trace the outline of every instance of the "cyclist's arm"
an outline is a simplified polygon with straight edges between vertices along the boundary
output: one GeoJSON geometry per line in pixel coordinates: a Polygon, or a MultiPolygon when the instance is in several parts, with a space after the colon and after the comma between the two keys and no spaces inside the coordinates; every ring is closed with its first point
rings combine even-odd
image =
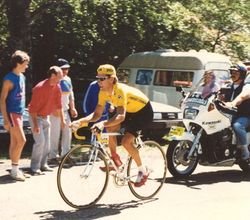
{"type": "Polygon", "coordinates": [[[97,104],[95,111],[87,116],[78,120],[79,122],[83,124],[86,123],[94,122],[98,121],[101,117],[104,110],[104,106],[98,105],[97,104]]]}
{"type": "Polygon", "coordinates": [[[125,120],[126,112],[126,108],[123,106],[118,106],[116,110],[116,114],[111,118],[107,121],[104,122],[104,127],[111,127],[119,124],[125,120]]]}

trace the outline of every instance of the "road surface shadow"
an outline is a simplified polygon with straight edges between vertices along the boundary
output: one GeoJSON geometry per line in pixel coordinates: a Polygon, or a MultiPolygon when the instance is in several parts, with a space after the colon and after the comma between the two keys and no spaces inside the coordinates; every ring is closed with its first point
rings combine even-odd
{"type": "Polygon", "coordinates": [[[145,200],[141,200],[137,201],[133,200],[128,202],[116,204],[99,204],[86,209],[78,210],[65,211],[59,210],[54,210],[39,212],[34,213],[34,214],[39,215],[39,219],[42,220],[69,220],[67,219],[74,220],[78,220],[82,219],[86,220],[97,219],[108,216],[111,216],[120,214],[122,210],[132,208],[136,208],[146,203],[155,201],[158,198],[153,198],[155,199],[145,200]]]}
{"type": "Polygon", "coordinates": [[[8,184],[17,182],[17,181],[12,179],[9,174],[4,175],[0,176],[0,185],[3,184],[8,184]]]}
{"type": "MultiPolygon", "coordinates": [[[[6,169],[5,172],[6,170],[6,174],[2,175],[0,173],[0,185],[2,184],[6,184],[18,182],[16,180],[12,179],[9,173],[10,173],[11,169],[6,169]]],[[[30,174],[30,169],[29,167],[25,167],[21,169],[23,170],[22,171],[26,174],[30,174]]]]}
{"type": "Polygon", "coordinates": [[[194,174],[193,174],[189,177],[181,179],[176,178],[172,177],[168,177],[165,182],[169,184],[175,184],[184,185],[188,187],[193,187],[201,185],[213,184],[217,183],[226,182],[234,182],[236,183],[244,181],[245,182],[249,182],[250,180],[250,173],[245,173],[239,170],[221,170],[219,171],[205,172],[194,174]]]}

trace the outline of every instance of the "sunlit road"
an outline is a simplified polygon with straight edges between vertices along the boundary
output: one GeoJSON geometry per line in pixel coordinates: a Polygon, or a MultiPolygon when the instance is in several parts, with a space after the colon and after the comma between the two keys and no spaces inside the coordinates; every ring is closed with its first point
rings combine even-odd
{"type": "MultiPolygon", "coordinates": [[[[167,219],[171,220],[175,219],[186,220],[218,220],[225,219],[250,220],[250,175],[243,174],[237,166],[226,168],[198,167],[196,171],[188,180],[180,181],[173,179],[169,173],[165,185],[155,199],[148,201],[140,201],[134,197],[127,187],[115,188],[110,178],[109,186],[104,196],[96,206],[92,208],[84,210],[75,210],[64,203],[57,190],[56,181],[56,174],[57,168],[43,176],[38,176],[32,177],[25,182],[19,182],[15,183],[9,178],[7,170],[9,161],[3,160],[0,163],[0,209],[1,219],[7,220],[10,219],[107,219],[111,220],[130,219],[167,219]]],[[[23,167],[29,166],[29,160],[22,160],[23,167]]]]}

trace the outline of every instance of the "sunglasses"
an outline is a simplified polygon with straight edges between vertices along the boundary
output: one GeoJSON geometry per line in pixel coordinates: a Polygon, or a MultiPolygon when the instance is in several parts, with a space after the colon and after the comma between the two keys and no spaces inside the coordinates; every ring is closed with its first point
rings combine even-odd
{"type": "Polygon", "coordinates": [[[100,77],[96,76],[97,80],[100,81],[104,81],[110,78],[109,76],[104,77],[100,77]]]}

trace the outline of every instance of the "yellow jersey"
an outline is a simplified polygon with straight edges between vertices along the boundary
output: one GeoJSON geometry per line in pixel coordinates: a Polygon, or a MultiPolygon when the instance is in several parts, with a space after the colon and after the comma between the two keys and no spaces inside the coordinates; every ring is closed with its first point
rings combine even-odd
{"type": "Polygon", "coordinates": [[[137,89],[122,83],[115,83],[113,93],[114,94],[110,95],[105,92],[101,90],[99,91],[98,100],[98,104],[102,106],[105,106],[106,102],[110,103],[115,107],[119,107],[123,106],[126,110],[126,112],[133,113],[137,112],[143,108],[148,102],[149,100],[146,95],[139,90],[137,89]]]}

